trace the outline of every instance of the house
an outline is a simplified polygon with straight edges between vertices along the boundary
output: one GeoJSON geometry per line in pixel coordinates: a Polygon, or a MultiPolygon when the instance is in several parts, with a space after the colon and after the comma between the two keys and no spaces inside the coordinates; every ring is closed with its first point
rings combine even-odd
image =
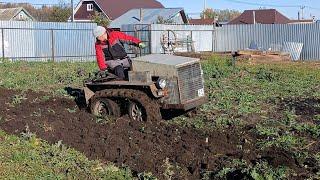
{"type": "Polygon", "coordinates": [[[290,23],[290,19],[285,16],[275,9],[261,9],[257,10],[246,10],[239,16],[232,20],[228,23],[229,25],[236,24],[286,24],[290,23]]]}
{"type": "Polygon", "coordinates": [[[110,20],[114,20],[122,15],[128,11],[132,9],[143,8],[164,8],[164,7],[161,3],[156,0],[81,0],[75,9],[74,16],[74,20],[80,22],[92,21],[91,20],[91,16],[95,14],[95,12],[98,12],[110,20]]]}
{"type": "Polygon", "coordinates": [[[110,28],[121,28],[122,25],[127,24],[157,24],[155,23],[162,24],[187,24],[188,20],[183,8],[141,8],[137,9],[132,9],[127,12],[121,16],[112,21],[110,25],[110,28]]]}
{"type": "Polygon", "coordinates": [[[0,9],[0,20],[5,21],[35,21],[35,18],[27,12],[24,8],[20,7],[18,8],[12,8],[0,9]]]}

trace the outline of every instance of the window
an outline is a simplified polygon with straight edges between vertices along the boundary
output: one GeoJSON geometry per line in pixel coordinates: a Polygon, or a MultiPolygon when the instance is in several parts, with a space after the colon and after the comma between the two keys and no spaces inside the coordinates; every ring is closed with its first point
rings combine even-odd
{"type": "Polygon", "coordinates": [[[87,4],[87,11],[93,11],[93,4],[87,4]]]}
{"type": "Polygon", "coordinates": [[[20,13],[19,15],[19,19],[23,19],[24,18],[24,14],[20,13]]]}

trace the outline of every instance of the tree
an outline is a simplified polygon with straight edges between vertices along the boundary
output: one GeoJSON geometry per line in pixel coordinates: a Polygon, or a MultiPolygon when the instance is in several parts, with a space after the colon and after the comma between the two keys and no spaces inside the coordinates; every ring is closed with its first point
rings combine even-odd
{"type": "Polygon", "coordinates": [[[109,26],[110,22],[110,20],[101,13],[99,12],[95,12],[95,14],[90,16],[91,21],[97,23],[97,25],[106,27],[109,26]]]}
{"type": "Polygon", "coordinates": [[[213,19],[217,16],[219,21],[222,22],[226,22],[231,20],[237,17],[241,14],[241,12],[236,10],[231,10],[227,9],[223,10],[213,10],[212,8],[208,8],[202,12],[200,16],[201,16],[202,19],[207,18],[205,19],[209,18],[213,19]]]}
{"type": "Polygon", "coordinates": [[[51,12],[51,14],[49,16],[49,21],[52,22],[64,22],[68,21],[68,20],[72,13],[72,9],[71,8],[64,5],[59,5],[61,6],[56,6],[52,7],[51,12]]]}

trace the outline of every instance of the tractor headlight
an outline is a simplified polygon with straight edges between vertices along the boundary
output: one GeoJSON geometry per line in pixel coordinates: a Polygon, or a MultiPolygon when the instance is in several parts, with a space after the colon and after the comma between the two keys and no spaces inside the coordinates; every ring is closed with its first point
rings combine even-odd
{"type": "Polygon", "coordinates": [[[157,88],[162,89],[164,89],[166,87],[167,83],[165,79],[158,79],[156,83],[157,88]]]}

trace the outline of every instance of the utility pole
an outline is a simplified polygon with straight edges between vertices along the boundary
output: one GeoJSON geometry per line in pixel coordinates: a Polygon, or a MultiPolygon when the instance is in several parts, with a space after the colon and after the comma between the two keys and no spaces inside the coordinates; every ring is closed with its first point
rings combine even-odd
{"type": "Polygon", "coordinates": [[[301,9],[301,18],[303,21],[304,17],[304,9],[307,7],[303,5],[299,8],[301,9]]]}
{"type": "Polygon", "coordinates": [[[207,0],[204,0],[204,7],[203,14],[203,18],[206,19],[206,14],[205,14],[207,7],[207,0]]]}
{"type": "Polygon", "coordinates": [[[74,22],[74,5],[73,0],[71,0],[71,5],[72,11],[71,22],[74,22]]]}

